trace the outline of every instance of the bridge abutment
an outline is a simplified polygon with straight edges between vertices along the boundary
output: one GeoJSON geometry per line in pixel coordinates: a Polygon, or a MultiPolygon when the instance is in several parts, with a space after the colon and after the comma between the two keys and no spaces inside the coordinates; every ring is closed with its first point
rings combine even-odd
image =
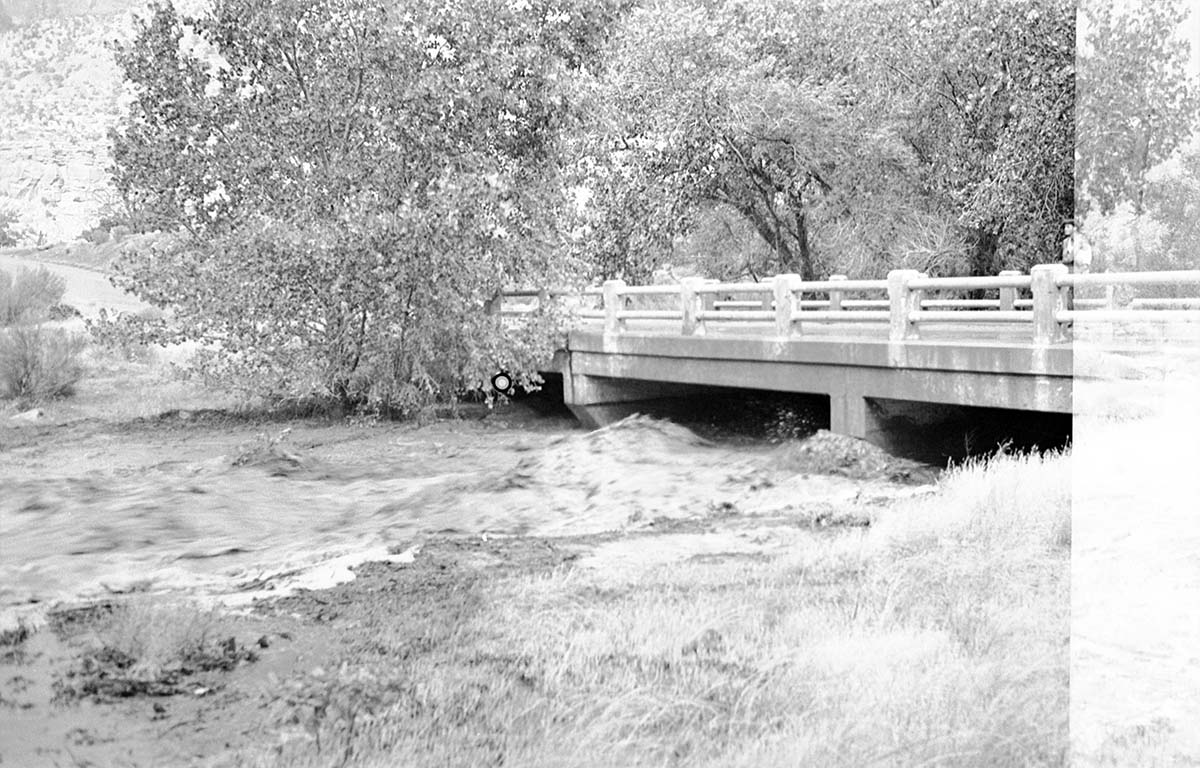
{"type": "Polygon", "coordinates": [[[568,371],[564,373],[564,402],[575,417],[586,427],[594,429],[619,420],[635,413],[652,410],[656,401],[680,397],[696,390],[693,386],[665,382],[619,379],[587,375],[573,374],[568,371]]]}

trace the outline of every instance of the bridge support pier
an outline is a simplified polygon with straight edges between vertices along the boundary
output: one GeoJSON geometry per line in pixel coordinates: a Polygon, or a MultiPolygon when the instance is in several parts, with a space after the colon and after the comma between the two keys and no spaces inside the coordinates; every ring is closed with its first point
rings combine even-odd
{"type": "Polygon", "coordinates": [[[860,394],[854,393],[830,395],[830,431],[835,433],[863,439],[867,439],[871,430],[873,420],[866,398],[860,394]]]}
{"type": "Polygon", "coordinates": [[[888,411],[879,404],[860,393],[851,391],[845,394],[834,394],[830,396],[830,432],[865,440],[889,452],[899,449],[903,442],[901,435],[889,421],[888,411]]]}

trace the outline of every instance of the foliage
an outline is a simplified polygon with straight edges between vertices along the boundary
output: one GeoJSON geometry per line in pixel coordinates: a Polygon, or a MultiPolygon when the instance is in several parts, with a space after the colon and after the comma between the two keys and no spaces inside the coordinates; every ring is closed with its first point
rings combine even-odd
{"type": "Polygon", "coordinates": [[[1079,173],[1083,198],[1078,202],[1083,210],[1093,203],[1107,214],[1123,201],[1130,201],[1138,214],[1142,212],[1150,168],[1165,160],[1193,130],[1200,106],[1199,82],[1191,71],[1189,42],[1177,33],[1190,8],[1183,0],[1121,6],[1111,0],[1089,0],[1080,6],[1081,36],[1077,110],[1079,173]]]}
{"type": "Polygon", "coordinates": [[[1172,162],[1161,164],[1147,172],[1144,199],[1145,217],[1152,217],[1159,225],[1161,232],[1161,249],[1145,249],[1136,253],[1133,264],[1149,270],[1200,268],[1200,144],[1194,141],[1177,151],[1172,162]]]}
{"type": "Polygon", "coordinates": [[[81,356],[86,343],[84,336],[59,329],[49,329],[36,326],[23,325],[0,330],[0,397],[16,399],[28,402],[37,402],[73,394],[76,385],[83,375],[81,356]]]}
{"type": "MultiPolygon", "coordinates": [[[[1084,221],[1083,231],[1092,243],[1095,257],[1092,269],[1130,271],[1138,269],[1159,270],[1194,269],[1200,265],[1200,144],[1193,140],[1175,150],[1172,157],[1144,173],[1144,188],[1140,207],[1132,201],[1123,201],[1103,213],[1098,205],[1090,209],[1084,221]]],[[[1161,287],[1151,293],[1173,293],[1177,288],[1161,287]]]]}
{"type": "Polygon", "coordinates": [[[749,223],[735,209],[721,205],[716,205],[697,214],[695,225],[677,245],[685,260],[693,261],[703,275],[723,281],[736,281],[744,277],[756,280],[760,278],[759,269],[771,261],[772,255],[768,246],[749,223]]]}
{"type": "Polygon", "coordinates": [[[205,688],[197,683],[200,675],[217,671],[227,672],[242,663],[257,661],[257,652],[238,644],[236,636],[224,634],[230,623],[214,610],[187,603],[171,604],[156,598],[142,598],[116,607],[95,629],[96,643],[86,651],[64,677],[54,681],[55,697],[59,702],[88,697],[98,700],[144,695],[164,696],[205,688]]]}
{"type": "Polygon", "coordinates": [[[1091,269],[1095,271],[1133,271],[1138,263],[1145,264],[1147,254],[1161,254],[1166,236],[1164,225],[1148,212],[1136,213],[1132,202],[1123,202],[1105,215],[1097,208],[1090,210],[1083,222],[1083,231],[1093,249],[1094,259],[1091,269]]]}
{"type": "Polygon", "coordinates": [[[207,344],[199,363],[206,374],[282,397],[327,394],[349,405],[372,402],[403,410],[488,376],[497,367],[527,374],[550,347],[547,318],[502,327],[480,310],[507,283],[567,283],[572,275],[555,255],[556,136],[571,107],[554,89],[555,81],[588,62],[609,18],[609,6],[578,2],[415,2],[396,9],[381,0],[220,0],[195,19],[160,4],[138,26],[134,41],[117,48],[117,60],[137,95],[113,139],[115,184],[132,210],[181,236],[157,247],[132,253],[119,264],[120,283],[155,305],[173,308],[173,329],[162,323],[146,329],[159,341],[194,339],[207,344]]]}
{"type": "Polygon", "coordinates": [[[37,322],[48,317],[52,309],[61,302],[66,289],[65,282],[62,277],[43,266],[34,269],[20,268],[13,274],[0,269],[0,327],[37,322]]]}
{"type": "Polygon", "coordinates": [[[573,148],[576,155],[566,175],[575,184],[569,188],[573,200],[563,214],[563,227],[568,233],[568,254],[577,262],[588,265],[594,276],[602,279],[619,278],[635,284],[647,282],[656,269],[665,264],[675,239],[688,228],[690,209],[678,195],[670,194],[656,170],[632,162],[628,152],[607,152],[596,144],[599,136],[588,131],[573,148]]]}
{"type": "Polygon", "coordinates": [[[17,246],[26,232],[19,226],[19,215],[7,208],[0,208],[0,248],[12,247],[17,246]]]}
{"type": "Polygon", "coordinates": [[[934,193],[955,211],[972,247],[970,270],[973,274],[993,274],[1004,268],[1028,269],[1032,264],[1057,261],[1063,223],[1074,216],[1075,82],[1075,4],[1066,0],[947,0],[922,19],[911,42],[924,65],[917,103],[917,121],[908,125],[907,133],[934,193]]]}
{"type": "Polygon", "coordinates": [[[1069,3],[947,1],[926,6],[900,3],[852,4],[835,0],[743,0],[721,4],[676,0],[639,9],[624,19],[599,76],[575,82],[590,109],[590,136],[577,142],[585,184],[595,192],[592,229],[601,266],[612,261],[613,244],[643,249],[636,257],[660,262],[676,237],[712,211],[735,211],[767,244],[769,257],[746,268],[750,275],[790,270],[809,278],[836,271],[872,276],[902,264],[942,271],[991,269],[1057,258],[1059,226],[1073,207],[1073,6],[1069,3]],[[633,235],[642,229],[659,234],[658,241],[600,234],[602,227],[624,221],[633,235]],[[983,256],[966,263],[967,245],[983,256]]]}

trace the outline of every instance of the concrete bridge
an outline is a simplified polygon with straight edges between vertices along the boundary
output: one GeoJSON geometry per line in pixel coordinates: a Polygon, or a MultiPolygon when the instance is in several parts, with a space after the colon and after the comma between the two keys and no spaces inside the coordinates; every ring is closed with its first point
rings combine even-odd
{"type": "Polygon", "coordinates": [[[827,396],[831,430],[889,447],[890,427],[897,417],[914,421],[938,407],[981,407],[1064,414],[1072,413],[1072,382],[1079,373],[1075,329],[1082,324],[1103,325],[1114,349],[1131,340],[1130,330],[1185,326],[1200,329],[1200,298],[1134,299],[1128,292],[1138,286],[1200,286],[1200,271],[1074,275],[1061,265],[1036,266],[1029,275],[1009,271],[993,277],[931,278],[914,271],[892,271],[886,280],[849,280],[839,277],[814,282],[783,274],[761,283],[723,283],[694,279],[667,286],[629,286],[618,280],[578,294],[506,291],[501,314],[532,311],[541,303],[556,299],[570,304],[577,319],[552,367],[563,375],[564,401],[584,424],[597,426],[644,408],[654,399],[683,396],[699,387],[733,387],[827,396]]]}

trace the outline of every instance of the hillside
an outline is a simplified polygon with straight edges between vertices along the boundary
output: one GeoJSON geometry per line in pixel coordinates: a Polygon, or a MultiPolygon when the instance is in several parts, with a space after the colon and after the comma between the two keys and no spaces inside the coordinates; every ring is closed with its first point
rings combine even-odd
{"type": "Polygon", "coordinates": [[[5,0],[0,3],[0,116],[0,209],[16,213],[27,244],[71,241],[97,222],[103,210],[115,201],[106,176],[109,162],[107,133],[120,112],[122,88],[118,71],[106,44],[129,33],[133,11],[146,4],[140,0],[5,0]]]}
{"type": "Polygon", "coordinates": [[[102,17],[73,17],[44,19],[22,24],[0,35],[0,112],[9,117],[0,126],[0,205],[19,214],[20,226],[31,231],[35,240],[43,238],[48,242],[72,239],[94,224],[108,196],[106,167],[108,163],[106,132],[116,118],[121,87],[116,67],[105,45],[127,21],[127,17],[113,14],[102,17]]]}

